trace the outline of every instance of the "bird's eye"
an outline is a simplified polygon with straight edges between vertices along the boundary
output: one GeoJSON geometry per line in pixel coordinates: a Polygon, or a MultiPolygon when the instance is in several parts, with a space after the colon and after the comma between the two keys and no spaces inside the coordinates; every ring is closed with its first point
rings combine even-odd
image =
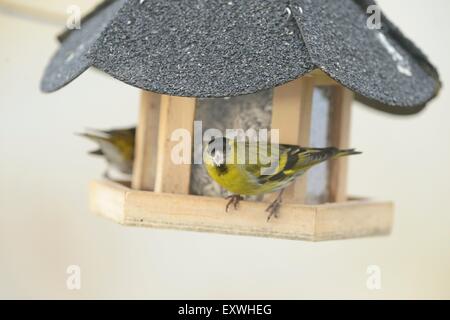
{"type": "Polygon", "coordinates": [[[211,155],[214,156],[216,152],[216,150],[214,147],[211,151],[211,155]]]}

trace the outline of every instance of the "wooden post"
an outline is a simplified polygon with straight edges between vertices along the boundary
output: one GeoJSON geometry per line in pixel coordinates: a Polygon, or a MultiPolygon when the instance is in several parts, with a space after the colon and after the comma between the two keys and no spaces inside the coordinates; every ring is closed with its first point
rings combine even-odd
{"type": "Polygon", "coordinates": [[[144,190],[149,191],[154,190],[155,186],[157,153],[158,134],[161,96],[157,94],[147,91],[142,91],[141,96],[141,102],[136,136],[135,149],[135,157],[133,169],[132,188],[138,190],[144,190]]]}
{"type": "MultiPolygon", "coordinates": [[[[272,119],[272,129],[278,129],[280,136],[280,143],[304,146],[308,146],[310,141],[311,116],[314,81],[314,77],[303,77],[278,87],[274,88],[272,119]]],[[[285,199],[296,202],[301,203],[305,202],[306,196],[306,182],[307,184],[306,174],[298,179],[293,185],[287,188],[285,194],[285,199]]]]}
{"type": "MultiPolygon", "coordinates": [[[[332,87],[333,91],[330,102],[330,145],[334,146],[341,149],[346,149],[350,147],[349,143],[350,137],[351,106],[353,99],[353,92],[350,90],[340,85],[332,87]]],[[[348,158],[346,157],[345,157],[330,161],[329,182],[329,202],[342,202],[347,200],[347,176],[348,158]]]]}
{"type": "MultiPolygon", "coordinates": [[[[189,188],[190,176],[191,168],[191,164],[176,164],[171,157],[172,148],[180,142],[175,141],[171,141],[171,137],[174,130],[181,129],[187,130],[185,132],[190,134],[190,140],[193,136],[193,128],[195,112],[196,98],[177,97],[164,95],[161,98],[161,102],[159,122],[156,174],[155,183],[155,192],[160,192],[180,194],[189,194],[189,188]]],[[[193,148],[189,148],[189,161],[191,161],[193,148]]],[[[190,146],[192,147],[192,139],[190,146]]]]}

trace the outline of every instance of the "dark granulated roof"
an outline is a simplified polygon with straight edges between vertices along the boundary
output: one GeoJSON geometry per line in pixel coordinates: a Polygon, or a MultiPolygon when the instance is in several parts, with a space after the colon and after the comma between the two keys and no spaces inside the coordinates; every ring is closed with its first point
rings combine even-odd
{"type": "Polygon", "coordinates": [[[52,92],[64,86],[92,66],[101,70],[124,82],[142,89],[170,95],[202,97],[223,97],[247,94],[274,87],[295,79],[315,69],[321,69],[334,79],[355,92],[365,103],[388,112],[406,114],[418,112],[436,95],[440,88],[440,81],[436,70],[429,62],[424,54],[393,25],[386,17],[382,16],[382,30],[372,30],[367,27],[367,6],[375,3],[370,0],[181,0],[176,1],[158,0],[107,0],[83,21],[81,29],[67,32],[61,37],[62,45],[47,68],[41,84],[43,92],[52,92]]]}

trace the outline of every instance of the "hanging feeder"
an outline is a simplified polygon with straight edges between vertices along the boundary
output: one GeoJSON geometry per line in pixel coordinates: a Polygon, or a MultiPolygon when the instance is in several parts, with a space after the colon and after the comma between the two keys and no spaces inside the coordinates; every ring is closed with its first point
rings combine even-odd
{"type": "Polygon", "coordinates": [[[268,201],[244,201],[237,212],[226,214],[221,190],[207,178],[202,166],[173,164],[169,155],[176,142],[171,141],[171,132],[182,128],[194,135],[194,120],[201,120],[204,128],[265,128],[280,129],[280,143],[307,146],[332,146],[349,149],[351,106],[354,97],[366,104],[382,111],[402,115],[418,113],[439,92],[440,84],[437,72],[420,50],[383,15],[381,29],[368,29],[366,9],[374,2],[359,0],[330,1],[322,0],[236,0],[230,1],[206,0],[112,0],[104,2],[83,20],[81,30],[69,31],[60,36],[61,47],[47,67],[41,86],[43,91],[52,92],[66,85],[90,67],[95,67],[126,83],[142,89],[140,110],[135,147],[135,158],[131,187],[112,181],[96,181],[92,183],[90,195],[91,207],[94,212],[125,225],[261,236],[318,241],[390,234],[393,221],[393,202],[351,198],[346,191],[347,162],[345,158],[334,160],[302,177],[289,187],[278,219],[267,222],[263,213],[268,201]]]}

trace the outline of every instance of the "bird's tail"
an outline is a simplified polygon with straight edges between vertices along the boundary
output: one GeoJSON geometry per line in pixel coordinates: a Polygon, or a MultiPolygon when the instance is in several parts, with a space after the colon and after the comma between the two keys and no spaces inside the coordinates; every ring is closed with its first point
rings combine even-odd
{"type": "Polygon", "coordinates": [[[83,137],[96,142],[103,141],[110,141],[111,136],[107,133],[102,131],[94,130],[89,129],[87,132],[81,133],[76,133],[76,135],[83,137]]]}
{"type": "MultiPolygon", "coordinates": [[[[96,130],[89,129],[89,131],[87,128],[88,132],[80,133],[76,133],[76,135],[86,138],[99,144],[103,141],[110,141],[111,138],[109,134],[105,132],[96,130]]],[[[104,154],[101,148],[99,149],[93,150],[89,152],[90,155],[103,156],[104,154]]]]}
{"type": "Polygon", "coordinates": [[[341,157],[345,156],[356,155],[362,154],[363,153],[354,149],[345,149],[343,150],[338,150],[335,156],[335,158],[341,157]]]}

